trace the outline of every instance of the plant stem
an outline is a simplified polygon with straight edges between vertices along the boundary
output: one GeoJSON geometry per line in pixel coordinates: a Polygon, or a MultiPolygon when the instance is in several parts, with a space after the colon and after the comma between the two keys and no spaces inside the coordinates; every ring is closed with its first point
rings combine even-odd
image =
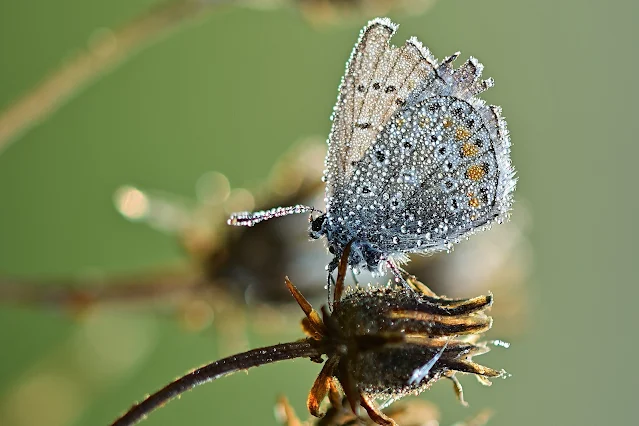
{"type": "Polygon", "coordinates": [[[79,54],[47,77],[41,83],[0,113],[0,153],[4,150],[9,144],[33,126],[44,119],[84,87],[108,71],[115,68],[134,53],[162,35],[182,24],[199,16],[212,6],[229,2],[222,0],[166,0],[165,2],[153,8],[110,34],[91,44],[87,50],[79,54]]]}
{"type": "Polygon", "coordinates": [[[98,304],[146,302],[158,299],[163,300],[182,295],[194,295],[211,287],[210,283],[204,281],[201,276],[185,268],[181,269],[168,269],[164,271],[146,275],[98,280],[83,279],[78,278],[65,280],[25,280],[0,277],[0,304],[42,308],[65,309],[81,309],[98,304]]]}
{"type": "Polygon", "coordinates": [[[127,426],[136,424],[154,410],[176,397],[197,386],[239,371],[258,366],[283,360],[305,357],[314,358],[320,357],[321,353],[313,339],[306,339],[299,341],[279,344],[252,350],[225,358],[199,368],[177,379],[148,397],[143,401],[133,406],[110,426],[127,426]]]}

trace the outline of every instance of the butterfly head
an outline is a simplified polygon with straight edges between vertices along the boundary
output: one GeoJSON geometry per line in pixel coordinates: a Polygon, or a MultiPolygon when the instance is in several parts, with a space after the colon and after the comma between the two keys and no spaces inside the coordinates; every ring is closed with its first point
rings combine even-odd
{"type": "Polygon", "coordinates": [[[336,266],[345,246],[339,238],[329,238],[333,234],[329,228],[329,223],[326,212],[322,214],[314,218],[311,214],[309,218],[309,236],[312,240],[316,240],[325,237],[328,239],[328,252],[334,256],[334,265],[336,266]]]}
{"type": "Polygon", "coordinates": [[[314,240],[318,239],[325,235],[326,235],[325,225],[326,223],[326,213],[322,213],[322,214],[314,218],[312,214],[309,218],[309,237],[314,240]]]}

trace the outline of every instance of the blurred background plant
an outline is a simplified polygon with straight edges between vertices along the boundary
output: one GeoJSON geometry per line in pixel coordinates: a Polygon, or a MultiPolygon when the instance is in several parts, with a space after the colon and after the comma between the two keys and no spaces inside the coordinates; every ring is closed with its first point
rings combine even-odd
{"type": "MultiPolygon", "coordinates": [[[[504,108],[514,143],[513,156],[520,178],[512,224],[498,227],[459,246],[451,256],[416,259],[408,268],[436,291],[451,296],[474,296],[489,288],[495,293],[493,338],[510,338],[514,347],[487,355],[515,376],[484,391],[469,384],[465,392],[472,408],[491,407],[497,412],[490,424],[589,424],[628,423],[632,380],[621,381],[621,353],[613,343],[637,333],[621,326],[636,323],[631,306],[638,276],[628,261],[633,250],[636,181],[629,172],[637,153],[634,96],[638,90],[631,75],[637,59],[629,54],[638,40],[632,17],[639,11],[634,3],[466,1],[310,1],[226,2],[119,0],[100,5],[70,0],[59,2],[5,2],[0,5],[0,211],[0,276],[13,279],[1,286],[4,301],[28,303],[1,306],[0,425],[104,424],[142,395],[189,368],[236,351],[298,336],[297,321],[287,321],[286,308],[259,301],[277,301],[278,277],[288,273],[304,292],[313,287],[323,297],[322,285],[313,285],[327,259],[319,244],[306,243],[305,218],[275,220],[272,231],[226,229],[220,226],[226,211],[289,196],[312,196],[322,166],[323,146],[315,142],[271,172],[272,166],[296,141],[313,134],[324,140],[331,125],[328,120],[344,65],[358,31],[369,18],[389,12],[401,26],[395,44],[415,34],[440,58],[457,50],[478,57],[497,84],[485,97],[504,108]],[[153,216],[153,207],[139,218],[167,231],[163,234],[124,220],[111,205],[114,193],[122,215],[136,219],[124,201],[145,198],[178,214],[153,216]],[[290,252],[250,249],[241,242],[269,242],[263,235],[290,239],[290,252]],[[250,263],[266,254],[283,255],[277,269],[250,263]],[[221,265],[206,269],[215,250],[225,251],[221,265]],[[594,336],[605,336],[609,344],[589,343],[594,336]],[[68,316],[68,300],[80,316],[68,316]],[[190,201],[197,181],[197,201],[190,201]],[[184,251],[170,234],[177,234],[184,251]]],[[[164,409],[147,424],[272,424],[273,376],[291,377],[277,386],[301,413],[308,385],[318,371],[306,362],[271,366],[206,387],[164,409]]],[[[467,416],[444,385],[424,394],[441,409],[443,425],[467,416]]]]}
{"type": "MultiPolygon", "coordinates": [[[[344,407],[338,408],[331,407],[324,418],[320,419],[312,417],[305,421],[301,421],[286,397],[280,397],[275,407],[275,417],[283,426],[342,426],[353,424],[355,418],[346,400],[343,400],[344,407]]],[[[428,401],[414,399],[409,402],[403,403],[395,403],[383,412],[392,417],[399,425],[410,426],[439,426],[440,413],[436,406],[428,401]]],[[[492,416],[491,410],[483,410],[464,421],[455,422],[453,426],[484,426],[492,416]]],[[[374,422],[365,414],[359,420],[362,425],[375,426],[374,422]]]]}

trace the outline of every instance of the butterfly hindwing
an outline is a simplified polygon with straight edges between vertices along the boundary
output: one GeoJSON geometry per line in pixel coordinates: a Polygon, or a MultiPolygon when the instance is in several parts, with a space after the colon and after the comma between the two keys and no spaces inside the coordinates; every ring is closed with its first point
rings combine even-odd
{"type": "Polygon", "coordinates": [[[353,231],[379,252],[399,255],[409,252],[429,252],[448,248],[450,243],[471,233],[494,220],[505,215],[511,204],[511,193],[515,183],[509,157],[509,142],[505,124],[497,108],[488,106],[474,95],[491,86],[491,81],[479,81],[482,65],[472,58],[456,71],[445,61],[436,79],[429,80],[408,97],[408,102],[391,117],[355,169],[348,188],[350,194],[336,210],[340,217],[348,217],[354,210],[353,231]]]}

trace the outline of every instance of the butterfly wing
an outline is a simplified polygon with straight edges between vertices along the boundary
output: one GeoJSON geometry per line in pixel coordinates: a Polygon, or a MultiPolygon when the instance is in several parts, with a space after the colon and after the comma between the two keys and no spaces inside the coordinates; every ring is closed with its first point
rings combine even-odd
{"type": "Polygon", "coordinates": [[[510,157],[510,138],[499,107],[488,105],[476,96],[493,85],[492,79],[480,80],[483,67],[475,58],[471,58],[458,69],[453,69],[452,63],[458,55],[454,55],[444,60],[437,70],[438,78],[417,97],[417,110],[432,112],[429,138],[433,154],[429,157],[433,166],[429,169],[420,186],[407,198],[406,211],[415,212],[418,221],[406,223],[405,233],[400,229],[402,251],[431,251],[451,248],[450,244],[468,236],[506,217],[512,205],[512,196],[516,183],[510,157]],[[438,113],[434,106],[438,104],[445,106],[438,113]],[[437,134],[437,143],[433,142],[433,134],[437,134]]]}
{"type": "Polygon", "coordinates": [[[499,108],[487,105],[475,96],[492,85],[492,80],[480,81],[482,66],[473,57],[456,71],[451,67],[456,55],[445,60],[437,69],[437,77],[426,82],[411,93],[406,104],[393,115],[357,165],[349,185],[349,196],[344,201],[340,216],[344,217],[351,211],[358,211],[355,233],[375,250],[382,254],[401,258],[403,252],[430,252],[449,248],[450,244],[505,216],[511,205],[515,183],[514,172],[510,163],[510,143],[505,122],[501,117],[499,108]]]}
{"type": "Polygon", "coordinates": [[[333,125],[329,136],[325,175],[327,200],[327,208],[330,214],[333,206],[340,203],[344,195],[344,190],[356,169],[359,162],[373,143],[380,131],[397,109],[404,105],[409,94],[422,82],[434,75],[435,61],[428,50],[422,46],[414,37],[398,48],[390,45],[390,40],[398,27],[386,18],[379,18],[369,22],[362,31],[348,62],[332,117],[333,125]]]}

